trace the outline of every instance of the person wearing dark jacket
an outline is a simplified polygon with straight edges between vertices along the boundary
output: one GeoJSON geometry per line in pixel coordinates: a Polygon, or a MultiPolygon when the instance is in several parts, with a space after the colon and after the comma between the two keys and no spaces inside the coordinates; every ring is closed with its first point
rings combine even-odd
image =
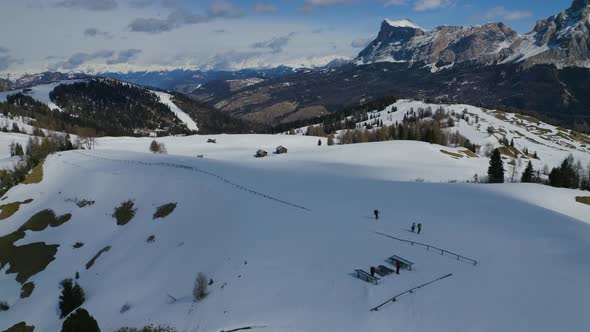
{"type": "Polygon", "coordinates": [[[375,219],[378,220],[379,218],[379,210],[374,210],[375,219]]]}
{"type": "Polygon", "coordinates": [[[370,273],[373,278],[376,272],[376,268],[372,266],[371,265],[370,272],[370,273]]]}
{"type": "Polygon", "coordinates": [[[415,232],[416,224],[415,222],[414,222],[411,227],[411,231],[414,232],[415,232]]]}
{"type": "Polygon", "coordinates": [[[401,263],[398,261],[397,260],[395,265],[396,267],[396,274],[400,274],[401,263]]]}
{"type": "Polygon", "coordinates": [[[418,234],[420,234],[422,229],[422,225],[420,222],[418,225],[418,234]]]}

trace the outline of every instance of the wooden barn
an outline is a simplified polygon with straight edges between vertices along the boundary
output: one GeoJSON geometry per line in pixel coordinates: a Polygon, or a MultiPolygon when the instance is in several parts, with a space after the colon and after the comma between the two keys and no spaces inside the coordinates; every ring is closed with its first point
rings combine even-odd
{"type": "Polygon", "coordinates": [[[268,153],[266,151],[262,150],[258,150],[255,155],[256,158],[260,158],[268,156],[268,153]]]}
{"type": "Polygon", "coordinates": [[[283,146],[278,146],[276,149],[275,155],[276,154],[284,154],[288,153],[288,149],[283,146]]]}

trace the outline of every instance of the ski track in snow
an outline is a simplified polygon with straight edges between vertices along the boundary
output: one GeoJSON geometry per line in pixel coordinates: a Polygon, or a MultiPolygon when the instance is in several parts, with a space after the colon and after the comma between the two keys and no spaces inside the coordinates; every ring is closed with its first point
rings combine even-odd
{"type": "Polygon", "coordinates": [[[198,127],[195,121],[187,114],[178,107],[171,99],[171,95],[163,92],[155,91],[151,91],[157,95],[160,100],[160,102],[168,106],[173,113],[177,116],[177,118],[185,124],[189,130],[198,131],[198,127]]]}
{"type": "Polygon", "coordinates": [[[231,181],[221,176],[211,172],[192,166],[170,163],[152,163],[140,161],[136,161],[120,159],[115,159],[86,154],[78,151],[74,152],[89,158],[99,159],[128,164],[136,164],[146,166],[157,166],[174,168],[192,171],[216,178],[221,181],[237,189],[245,191],[251,194],[256,195],[275,202],[293,207],[299,209],[311,212],[308,208],[279,199],[265,194],[251,189],[231,181]]]}

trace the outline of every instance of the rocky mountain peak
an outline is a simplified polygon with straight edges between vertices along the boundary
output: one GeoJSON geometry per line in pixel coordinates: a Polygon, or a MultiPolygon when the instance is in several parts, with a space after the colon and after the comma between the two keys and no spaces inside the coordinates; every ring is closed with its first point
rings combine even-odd
{"type": "Polygon", "coordinates": [[[574,12],[579,11],[584,9],[589,10],[590,8],[590,0],[574,0],[572,5],[569,10],[573,11],[574,12]]]}
{"type": "Polygon", "coordinates": [[[422,28],[417,24],[409,20],[394,21],[386,20],[382,22],[378,37],[365,49],[357,56],[356,63],[363,64],[379,62],[406,62],[410,63],[423,62],[432,66],[433,70],[459,62],[472,61],[481,61],[487,63],[498,59],[498,51],[509,46],[519,35],[503,23],[490,23],[479,26],[441,26],[428,31],[422,28]]]}

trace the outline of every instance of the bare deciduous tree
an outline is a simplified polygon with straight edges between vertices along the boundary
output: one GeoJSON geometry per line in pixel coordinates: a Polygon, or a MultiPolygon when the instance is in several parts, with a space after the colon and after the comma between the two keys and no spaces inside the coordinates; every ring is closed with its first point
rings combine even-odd
{"type": "Polygon", "coordinates": [[[207,278],[205,274],[201,272],[199,272],[195,280],[193,290],[193,297],[195,302],[204,299],[208,294],[208,289],[207,278]]]}

